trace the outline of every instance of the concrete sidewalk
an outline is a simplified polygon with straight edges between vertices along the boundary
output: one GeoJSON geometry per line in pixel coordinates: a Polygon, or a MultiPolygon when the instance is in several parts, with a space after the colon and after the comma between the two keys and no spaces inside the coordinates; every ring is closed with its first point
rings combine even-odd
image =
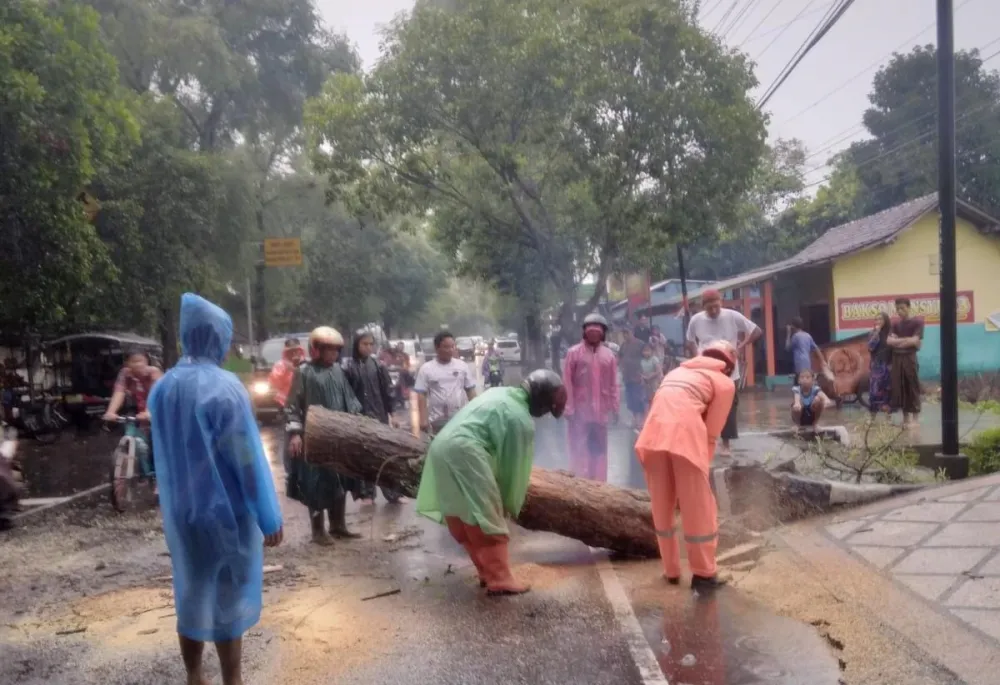
{"type": "Polygon", "coordinates": [[[1000,681],[1000,474],[953,483],[861,508],[826,520],[807,522],[781,530],[776,537],[800,558],[810,575],[854,611],[865,614],[905,640],[944,673],[956,676],[941,682],[961,682],[970,685],[997,685],[1000,681]]]}

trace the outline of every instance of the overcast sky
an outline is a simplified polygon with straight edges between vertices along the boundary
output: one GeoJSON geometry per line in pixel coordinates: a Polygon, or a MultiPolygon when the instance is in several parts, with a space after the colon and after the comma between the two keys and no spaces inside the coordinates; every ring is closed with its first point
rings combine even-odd
{"type": "MultiPolygon", "coordinates": [[[[935,0],[857,0],[841,20],[809,54],[765,107],[771,115],[771,137],[799,137],[816,156],[807,162],[807,183],[822,180],[826,172],[821,164],[838,149],[863,136],[860,119],[867,105],[872,76],[894,51],[909,51],[916,43],[935,43],[935,0]]],[[[735,6],[722,27],[728,27],[745,7],[747,11],[723,37],[726,42],[747,52],[758,65],[756,71],[762,92],[773,81],[832,4],[831,0],[703,0],[702,24],[709,30],[720,30],[719,23],[729,8],[735,6]]],[[[379,56],[378,28],[399,12],[410,9],[413,0],[315,0],[330,28],[346,33],[357,48],[366,66],[370,66],[379,56]]],[[[955,0],[956,49],[982,48],[983,58],[1000,51],[1000,3],[995,0],[955,0]]],[[[988,68],[1000,68],[1000,55],[987,63],[988,68]]]]}

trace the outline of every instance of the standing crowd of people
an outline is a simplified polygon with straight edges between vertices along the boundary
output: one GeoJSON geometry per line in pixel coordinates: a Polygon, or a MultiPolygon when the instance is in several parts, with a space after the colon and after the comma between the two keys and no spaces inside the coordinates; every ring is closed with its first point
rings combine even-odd
{"type": "MultiPolygon", "coordinates": [[[[416,500],[416,512],[443,525],[468,554],[489,596],[527,593],[510,569],[508,518],[517,517],[525,501],[534,457],[534,417],[566,417],[571,466],[579,477],[606,480],[609,426],[619,422],[619,361],[626,400],[637,435],[634,447],[648,486],[665,581],[677,585],[681,578],[679,546],[682,533],[695,589],[710,590],[720,586],[715,556],[718,539],[717,507],[710,483],[710,468],[719,443],[723,455],[738,436],[737,413],[740,360],[761,336],[761,328],[738,312],[723,307],[721,294],[710,289],[702,294],[703,310],[691,317],[686,333],[688,358],[666,364],[666,340],[644,317],[625,336],[617,356],[606,343],[610,326],[596,313],[583,319],[581,340],[567,351],[560,375],[546,368],[530,372],[519,385],[478,393],[475,373],[456,356],[454,336],[443,330],[434,339],[435,357],[421,365],[413,382],[419,428],[432,436],[416,500]]],[[[215,643],[225,685],[241,684],[242,635],[261,618],[264,547],[283,542],[283,518],[248,393],[239,378],[221,368],[232,339],[232,320],[222,309],[196,295],[184,294],[181,304],[182,361],[165,374],[150,370],[147,360],[129,357],[107,414],[113,417],[127,396],[136,396],[139,411],[150,421],[164,530],[171,560],[180,647],[190,685],[203,684],[202,657],[206,642],[215,643]]],[[[282,444],[287,496],[308,508],[312,542],[324,546],[359,536],[346,526],[347,497],[374,499],[374,486],[310,462],[302,439],[308,414],[314,407],[368,417],[394,427],[396,400],[387,362],[401,363],[396,354],[376,355],[376,339],[366,330],[355,333],[349,361],[340,359],[346,343],[339,331],[325,326],[313,329],[305,345],[291,338],[270,377],[286,416],[282,444]]],[[[916,356],[924,330],[922,320],[909,316],[909,301],[899,299],[895,324],[884,314],[870,335],[872,407],[901,407],[906,421],[914,421],[920,409],[916,356]]],[[[796,366],[792,414],[801,425],[817,420],[825,403],[812,370],[815,359],[826,369],[826,360],[798,319],[787,328],[786,345],[796,366]]],[[[488,355],[482,367],[486,377],[501,371],[499,360],[488,355]]],[[[382,490],[389,502],[400,501],[399,493],[382,490]]]]}

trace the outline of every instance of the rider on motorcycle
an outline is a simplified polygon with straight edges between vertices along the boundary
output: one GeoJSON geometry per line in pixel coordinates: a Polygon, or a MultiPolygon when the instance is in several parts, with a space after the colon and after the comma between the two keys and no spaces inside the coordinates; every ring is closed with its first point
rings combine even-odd
{"type": "Polygon", "coordinates": [[[483,360],[482,369],[482,374],[485,380],[486,385],[490,387],[498,387],[503,385],[503,360],[495,346],[495,340],[491,340],[483,360]]]}

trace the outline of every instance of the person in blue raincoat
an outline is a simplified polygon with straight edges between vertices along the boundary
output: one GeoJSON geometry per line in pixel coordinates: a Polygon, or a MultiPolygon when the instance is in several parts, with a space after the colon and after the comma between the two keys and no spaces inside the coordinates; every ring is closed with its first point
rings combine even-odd
{"type": "Polygon", "coordinates": [[[154,387],[148,401],[155,445],[154,456],[165,536],[171,559],[178,634],[189,685],[209,683],[201,671],[204,642],[216,643],[224,685],[241,685],[242,634],[259,621],[262,605],[263,547],[279,545],[282,539],[282,519],[275,488],[247,391],[237,377],[220,367],[232,340],[232,320],[223,310],[199,296],[189,293],[182,295],[180,321],[183,358],[154,387]]]}

